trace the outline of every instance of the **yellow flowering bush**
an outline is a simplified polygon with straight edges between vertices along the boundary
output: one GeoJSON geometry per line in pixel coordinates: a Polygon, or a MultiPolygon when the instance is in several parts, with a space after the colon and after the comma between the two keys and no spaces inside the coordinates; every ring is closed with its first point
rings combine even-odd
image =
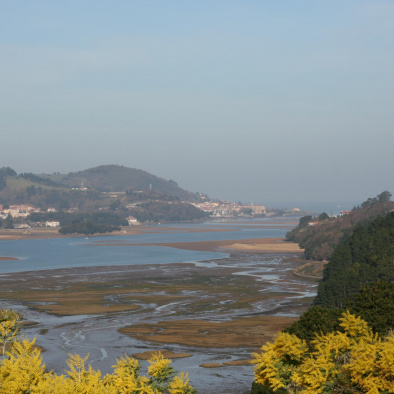
{"type": "MultiPolygon", "coordinates": [[[[24,394],[28,393],[41,394],[120,394],[159,394],[163,393],[178,394],[192,394],[196,392],[189,383],[187,374],[182,373],[176,376],[170,360],[164,358],[161,353],[157,353],[149,361],[148,376],[139,375],[140,363],[135,359],[126,356],[117,360],[117,364],[113,366],[114,372],[103,377],[102,379],[101,372],[93,369],[91,365],[87,366],[88,356],[70,355],[67,361],[68,368],[63,375],[58,375],[52,372],[47,372],[40,351],[35,345],[35,339],[31,341],[25,338],[16,339],[17,329],[5,323],[5,319],[1,322],[3,329],[3,342],[10,343],[9,349],[0,361],[0,394],[24,394]]],[[[10,321],[17,325],[19,318],[15,319],[14,314],[9,313],[10,321]]]]}
{"type": "Polygon", "coordinates": [[[269,387],[274,390],[283,389],[290,393],[300,393],[311,394],[340,392],[345,393],[349,392],[374,394],[383,393],[394,393],[394,333],[389,334],[386,338],[382,339],[372,333],[366,322],[346,311],[340,320],[343,332],[338,331],[323,335],[317,335],[309,346],[302,340],[291,334],[280,333],[274,343],[268,343],[262,347],[262,353],[255,353],[253,361],[255,365],[255,381],[269,387]]]}

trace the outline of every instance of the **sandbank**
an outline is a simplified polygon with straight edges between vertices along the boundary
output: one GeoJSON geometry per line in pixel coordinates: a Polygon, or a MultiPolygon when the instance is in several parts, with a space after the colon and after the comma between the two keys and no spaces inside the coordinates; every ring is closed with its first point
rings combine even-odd
{"type": "Polygon", "coordinates": [[[205,241],[187,242],[155,243],[122,243],[120,244],[103,241],[94,245],[118,246],[117,245],[125,246],[148,245],[155,246],[170,247],[180,249],[198,251],[216,251],[219,249],[227,249],[236,251],[240,251],[258,253],[281,253],[302,254],[304,250],[300,248],[298,244],[291,242],[285,242],[285,238],[258,238],[254,239],[226,240],[205,241]]]}

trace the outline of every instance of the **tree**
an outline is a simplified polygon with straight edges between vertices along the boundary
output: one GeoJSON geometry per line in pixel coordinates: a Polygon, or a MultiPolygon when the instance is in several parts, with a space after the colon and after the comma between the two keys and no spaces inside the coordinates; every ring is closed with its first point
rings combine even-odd
{"type": "Polygon", "coordinates": [[[20,315],[12,310],[4,309],[0,309],[0,345],[2,345],[2,354],[4,357],[5,353],[7,344],[11,344],[15,340],[17,335],[18,335],[19,329],[20,315]]]}
{"type": "Polygon", "coordinates": [[[390,330],[394,329],[394,315],[393,311],[394,303],[394,282],[380,281],[374,283],[370,286],[366,286],[347,303],[347,308],[354,314],[361,317],[363,320],[367,321],[373,332],[379,334],[379,336],[384,336],[388,334],[390,330]]]}
{"type": "Polygon", "coordinates": [[[327,213],[325,212],[321,213],[318,217],[318,221],[321,221],[329,219],[329,217],[327,213]]]}
{"type": "Polygon", "coordinates": [[[383,217],[379,216],[369,223],[367,227],[361,225],[356,228],[350,238],[347,239],[344,244],[336,248],[329,262],[324,268],[323,277],[319,284],[317,296],[314,301],[314,305],[320,305],[330,307],[344,308],[346,304],[347,299],[352,297],[365,286],[370,285],[378,280],[382,280],[390,282],[394,282],[394,211],[383,217]]]}
{"type": "Polygon", "coordinates": [[[312,219],[312,216],[310,215],[306,215],[308,216],[301,217],[299,221],[299,227],[301,228],[307,226],[312,219]]]}
{"type": "Polygon", "coordinates": [[[342,315],[343,311],[339,309],[332,309],[319,306],[311,306],[306,312],[301,315],[299,320],[294,323],[283,331],[284,332],[295,335],[299,338],[305,340],[308,344],[315,338],[316,334],[323,335],[336,330],[340,329],[340,318],[342,315]]]}
{"type": "Polygon", "coordinates": [[[390,200],[392,196],[392,195],[389,191],[385,191],[383,192],[377,196],[378,201],[381,202],[385,202],[390,201],[390,200]]]}
{"type": "Polygon", "coordinates": [[[317,335],[311,346],[297,336],[281,332],[274,343],[268,343],[262,347],[262,353],[255,353],[253,362],[255,366],[255,381],[274,390],[284,389],[289,393],[331,393],[335,392],[346,393],[387,393],[394,392],[394,333],[389,334],[383,341],[377,338],[364,320],[346,312],[340,320],[344,332],[333,332],[323,335],[317,335]]]}
{"type": "Polygon", "coordinates": [[[9,213],[7,217],[4,221],[4,228],[7,229],[12,229],[14,228],[13,219],[11,215],[9,213]]]}

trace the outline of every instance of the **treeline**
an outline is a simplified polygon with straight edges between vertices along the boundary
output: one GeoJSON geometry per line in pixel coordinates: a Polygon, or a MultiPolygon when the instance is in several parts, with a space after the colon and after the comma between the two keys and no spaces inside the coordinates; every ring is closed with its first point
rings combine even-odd
{"type": "Polygon", "coordinates": [[[0,168],[0,190],[3,190],[6,186],[6,177],[9,176],[15,176],[17,175],[15,171],[9,167],[2,167],[4,168],[0,168]]]}
{"type": "Polygon", "coordinates": [[[108,225],[102,224],[97,224],[90,222],[77,222],[70,225],[64,226],[59,229],[59,234],[83,234],[88,235],[92,234],[112,232],[121,230],[121,227],[117,226],[108,225]]]}
{"type": "Polygon", "coordinates": [[[59,221],[61,227],[79,223],[88,222],[99,225],[125,226],[129,225],[128,224],[127,220],[121,217],[113,212],[98,212],[84,213],[52,212],[47,212],[43,213],[31,213],[28,218],[29,221],[34,222],[59,221]]]}
{"type": "Polygon", "coordinates": [[[40,176],[36,175],[32,173],[22,173],[17,176],[19,177],[28,180],[32,181],[32,182],[49,186],[56,187],[61,187],[61,185],[48,178],[44,178],[40,176]]]}
{"type": "Polygon", "coordinates": [[[186,221],[202,219],[209,216],[209,214],[197,208],[190,204],[184,203],[173,203],[151,202],[138,204],[138,207],[129,210],[130,214],[135,217],[141,222],[149,221],[153,222],[170,221],[186,221]]]}
{"type": "Polygon", "coordinates": [[[373,219],[379,216],[384,216],[394,209],[394,203],[390,200],[392,194],[386,190],[374,198],[370,198],[359,206],[353,208],[353,210],[344,216],[336,218],[330,218],[325,212],[318,217],[306,216],[301,218],[298,226],[286,234],[286,240],[298,243],[301,247],[305,249],[304,254],[307,259],[324,260],[329,260],[337,246],[343,244],[349,237],[357,225],[366,225],[373,219]],[[310,226],[309,223],[317,220],[317,224],[310,226]]]}
{"type": "MultiPolygon", "coordinates": [[[[383,217],[379,216],[367,224],[359,224],[345,242],[337,247],[325,268],[314,303],[297,321],[282,332],[274,343],[263,346],[263,353],[255,355],[255,381],[252,387],[252,393],[325,392],[370,392],[383,393],[394,392],[394,333],[394,211],[383,217]]],[[[370,199],[363,207],[356,207],[354,211],[367,210],[389,202],[384,202],[370,199]]]]}
{"type": "Polygon", "coordinates": [[[394,281],[394,211],[383,217],[378,217],[369,223],[367,227],[361,225],[356,228],[350,238],[342,245],[337,247],[329,262],[325,266],[323,274],[323,278],[319,285],[318,294],[314,303],[318,305],[341,308],[345,306],[346,300],[350,298],[364,286],[382,280],[390,282],[394,281]]]}

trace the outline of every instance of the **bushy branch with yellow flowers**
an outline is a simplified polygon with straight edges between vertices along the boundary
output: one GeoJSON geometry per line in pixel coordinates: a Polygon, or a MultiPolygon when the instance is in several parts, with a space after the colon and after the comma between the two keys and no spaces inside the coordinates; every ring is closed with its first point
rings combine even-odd
{"type": "Polygon", "coordinates": [[[12,310],[4,309],[0,309],[0,344],[2,347],[2,354],[4,357],[6,350],[6,345],[12,342],[16,337],[19,331],[20,315],[12,310]]]}
{"type": "MultiPolygon", "coordinates": [[[[65,375],[58,375],[52,372],[47,372],[40,351],[35,345],[35,338],[32,342],[25,338],[20,340],[14,339],[17,333],[11,325],[3,324],[7,328],[4,332],[8,342],[12,339],[11,347],[0,362],[0,394],[6,393],[59,394],[77,393],[88,394],[157,394],[165,393],[174,394],[192,394],[196,392],[189,383],[187,375],[182,373],[176,376],[170,360],[166,359],[159,353],[155,354],[149,361],[148,376],[143,376],[139,374],[140,366],[138,361],[127,356],[117,360],[117,364],[113,366],[114,372],[102,378],[101,372],[93,369],[91,365],[87,366],[88,356],[70,355],[67,362],[68,368],[65,375]],[[14,335],[10,335],[11,331],[14,335]]],[[[14,318],[13,314],[9,312],[10,322],[16,323],[20,320],[14,318]]]]}
{"type": "Polygon", "coordinates": [[[262,353],[255,353],[253,362],[255,366],[255,381],[276,390],[284,389],[289,393],[317,394],[322,393],[367,393],[371,394],[386,393],[394,393],[394,337],[393,333],[382,339],[372,333],[366,322],[346,311],[340,320],[343,332],[334,332],[317,336],[309,345],[304,341],[293,335],[281,332],[274,343],[268,343],[262,347],[262,353]]]}

